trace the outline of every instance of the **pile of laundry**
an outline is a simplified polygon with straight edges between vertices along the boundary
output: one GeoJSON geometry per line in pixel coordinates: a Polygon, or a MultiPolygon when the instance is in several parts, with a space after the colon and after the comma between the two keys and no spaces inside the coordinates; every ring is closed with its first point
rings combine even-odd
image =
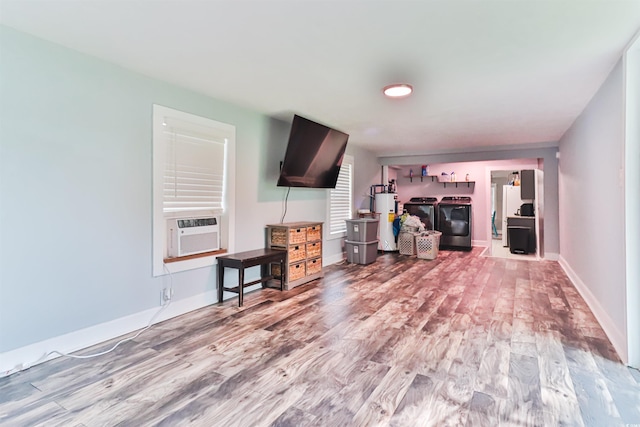
{"type": "Polygon", "coordinates": [[[393,224],[393,231],[395,238],[399,235],[400,231],[417,232],[421,232],[425,231],[425,227],[418,216],[410,215],[406,212],[401,215],[395,218],[393,224]]]}

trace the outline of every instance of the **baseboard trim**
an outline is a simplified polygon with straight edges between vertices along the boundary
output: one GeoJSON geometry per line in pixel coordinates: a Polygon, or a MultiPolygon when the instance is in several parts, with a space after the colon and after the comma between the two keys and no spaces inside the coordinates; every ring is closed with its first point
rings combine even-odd
{"type": "Polygon", "coordinates": [[[472,242],[472,246],[475,247],[489,247],[490,245],[490,243],[488,241],[484,240],[473,240],[472,242]]]}
{"type": "Polygon", "coordinates": [[[628,356],[626,338],[625,334],[620,331],[607,313],[603,308],[598,300],[586,285],[580,278],[565,259],[560,255],[558,261],[559,264],[587,304],[593,313],[624,363],[628,365],[628,356]]]}
{"type": "MultiPolygon", "coordinates": [[[[56,354],[45,358],[46,354],[54,350],[64,353],[71,353],[117,337],[129,334],[147,326],[152,318],[157,315],[153,324],[181,315],[217,302],[216,291],[209,291],[204,293],[180,300],[174,300],[158,314],[161,307],[157,307],[93,326],[8,351],[0,354],[0,377],[4,377],[60,356],[56,354]]],[[[236,295],[231,293],[230,297],[236,295]]],[[[247,288],[247,292],[252,289],[247,288]]]]}
{"type": "Polygon", "coordinates": [[[561,256],[557,253],[550,252],[546,252],[544,255],[543,259],[545,260],[552,261],[559,261],[560,257],[561,256]]]}
{"type": "Polygon", "coordinates": [[[323,260],[323,265],[326,266],[343,262],[346,258],[346,256],[344,252],[342,252],[335,255],[333,255],[329,257],[324,257],[323,260]]]}

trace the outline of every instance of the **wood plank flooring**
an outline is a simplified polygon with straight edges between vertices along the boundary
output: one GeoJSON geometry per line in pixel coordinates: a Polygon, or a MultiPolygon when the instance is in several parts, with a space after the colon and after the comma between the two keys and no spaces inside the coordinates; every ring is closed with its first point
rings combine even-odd
{"type": "MultiPolygon", "coordinates": [[[[469,252],[441,251],[437,259],[429,261],[396,254],[381,254],[373,265],[344,264],[325,267],[325,278],[285,292],[267,289],[246,295],[244,307],[238,308],[236,299],[207,307],[159,324],[107,356],[86,360],[60,358],[0,380],[0,424],[14,426],[415,426],[611,426],[640,425],[640,375],[621,364],[613,348],[586,305],[556,262],[537,262],[481,257],[482,247],[469,252]]],[[[90,353],[111,346],[111,342],[81,352],[90,353]]]]}

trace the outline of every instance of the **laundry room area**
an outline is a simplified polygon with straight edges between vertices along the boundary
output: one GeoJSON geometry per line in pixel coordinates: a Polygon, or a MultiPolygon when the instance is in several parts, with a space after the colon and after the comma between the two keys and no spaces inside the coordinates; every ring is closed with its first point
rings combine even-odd
{"type": "MultiPolygon", "coordinates": [[[[386,193],[376,199],[385,201],[385,214],[380,216],[381,233],[391,235],[393,228],[390,211],[394,210],[397,215],[404,213],[418,217],[426,230],[437,230],[441,232],[439,248],[451,250],[469,250],[473,247],[486,247],[485,255],[507,258],[528,259],[544,259],[543,230],[543,184],[544,176],[540,159],[533,158],[509,160],[383,166],[382,175],[384,181],[379,192],[386,193]],[[532,194],[520,195],[522,188],[531,188],[532,194]],[[525,187],[522,186],[522,171],[526,171],[525,187]]],[[[398,250],[397,246],[388,245],[380,250],[398,250]]]]}

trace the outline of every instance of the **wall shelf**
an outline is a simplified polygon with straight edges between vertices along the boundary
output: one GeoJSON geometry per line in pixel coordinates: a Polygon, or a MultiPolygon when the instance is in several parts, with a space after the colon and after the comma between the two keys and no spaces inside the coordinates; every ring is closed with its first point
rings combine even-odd
{"type": "Polygon", "coordinates": [[[444,181],[446,182],[441,182],[444,184],[444,188],[446,188],[447,184],[455,184],[456,189],[458,186],[458,184],[467,184],[467,187],[470,187],[471,184],[475,184],[475,181],[458,181],[448,182],[444,181]]]}
{"type": "Polygon", "coordinates": [[[442,181],[438,180],[438,175],[426,175],[428,176],[417,175],[413,176],[407,175],[406,178],[409,178],[410,182],[413,182],[413,178],[414,179],[420,178],[420,182],[424,182],[424,179],[429,178],[431,179],[431,182],[436,182],[444,184],[444,188],[446,188],[447,184],[455,184],[456,189],[459,184],[466,184],[469,189],[471,184],[475,184],[475,181],[442,181]]]}
{"type": "Polygon", "coordinates": [[[410,179],[410,182],[413,182],[413,179],[416,178],[420,178],[420,181],[423,182],[423,179],[427,178],[431,178],[432,183],[433,182],[436,180],[437,176],[435,175],[426,175],[428,176],[418,175],[413,176],[407,175],[409,176],[405,176],[410,179]]]}

